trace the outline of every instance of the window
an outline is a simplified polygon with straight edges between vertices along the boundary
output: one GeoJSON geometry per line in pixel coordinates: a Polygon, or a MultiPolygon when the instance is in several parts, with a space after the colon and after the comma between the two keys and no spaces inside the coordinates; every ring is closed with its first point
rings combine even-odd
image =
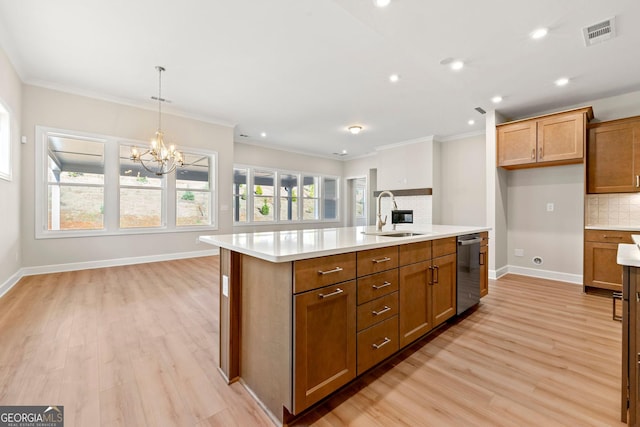
{"type": "Polygon", "coordinates": [[[12,180],[11,155],[10,122],[10,116],[8,110],[3,105],[0,101],[0,178],[7,180],[12,180]]]}
{"type": "Polygon", "coordinates": [[[338,195],[339,181],[338,177],[330,177],[262,168],[256,168],[244,166],[235,166],[233,174],[233,212],[234,224],[286,223],[304,221],[337,221],[339,217],[339,199],[338,195]]]}
{"type": "MultiPolygon", "coordinates": [[[[189,149],[185,151],[185,165],[169,175],[158,176],[130,160],[130,149],[135,142],[122,142],[118,138],[47,128],[38,126],[36,130],[36,148],[37,152],[36,171],[37,184],[36,191],[36,238],[167,232],[191,229],[210,229],[215,226],[214,208],[216,153],[189,149]]],[[[137,141],[138,146],[146,144],[137,141]]]]}

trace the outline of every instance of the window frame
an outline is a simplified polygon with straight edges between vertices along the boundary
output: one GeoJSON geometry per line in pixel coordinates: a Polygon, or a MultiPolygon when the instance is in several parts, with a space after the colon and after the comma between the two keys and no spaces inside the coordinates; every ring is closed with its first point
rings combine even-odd
{"type": "Polygon", "coordinates": [[[148,142],[92,133],[37,125],[35,144],[35,235],[36,239],[109,236],[118,235],[157,234],[193,231],[218,231],[218,193],[217,189],[218,155],[216,151],[180,146],[181,150],[196,154],[209,156],[209,171],[210,217],[211,225],[180,226],[176,225],[177,195],[175,172],[162,176],[161,190],[162,194],[162,226],[120,228],[120,148],[124,145],[146,146],[148,142]],[[50,135],[55,135],[80,138],[104,143],[104,213],[103,228],[96,230],[48,230],[48,178],[47,174],[48,160],[47,140],[50,135]]]}
{"type": "MultiPolygon", "coordinates": [[[[340,189],[341,181],[341,176],[329,175],[317,173],[250,165],[244,164],[234,164],[232,168],[234,172],[239,169],[247,171],[247,198],[246,202],[247,214],[245,221],[236,221],[236,216],[234,211],[232,214],[233,227],[252,226],[298,224],[307,224],[316,223],[320,224],[329,223],[339,223],[341,220],[341,193],[340,189]],[[253,187],[254,173],[257,170],[263,172],[272,172],[274,175],[274,219],[270,221],[253,221],[253,213],[255,207],[253,187]],[[282,219],[280,216],[281,208],[280,204],[281,200],[280,193],[281,175],[293,175],[297,176],[298,184],[297,186],[298,190],[298,219],[282,219]],[[303,179],[306,175],[318,179],[318,183],[317,194],[311,200],[316,200],[318,207],[318,219],[304,219],[304,208],[303,179]],[[326,178],[336,180],[336,218],[326,219],[324,216],[324,194],[323,183],[326,178]]],[[[236,195],[232,189],[232,204],[236,195]]]]}
{"type": "Polygon", "coordinates": [[[12,174],[13,170],[12,141],[12,115],[9,109],[2,99],[0,99],[0,158],[6,157],[6,166],[3,167],[3,163],[0,159],[0,179],[7,181],[12,181],[13,177],[12,174]]]}

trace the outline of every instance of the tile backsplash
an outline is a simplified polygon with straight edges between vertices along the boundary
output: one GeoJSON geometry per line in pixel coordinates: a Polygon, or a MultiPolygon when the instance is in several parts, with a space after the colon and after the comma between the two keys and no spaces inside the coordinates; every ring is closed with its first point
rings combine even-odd
{"type": "MultiPolygon", "coordinates": [[[[418,225],[428,225],[432,224],[432,196],[396,196],[395,199],[399,210],[410,209],[414,211],[414,220],[413,224],[418,225]]],[[[388,197],[383,197],[381,200],[382,218],[386,215],[388,216],[387,224],[391,224],[391,216],[390,211],[392,208],[391,199],[388,197]]],[[[374,202],[377,202],[374,197],[374,202]]]]}
{"type": "Polygon", "coordinates": [[[587,195],[585,205],[585,225],[590,226],[640,226],[640,193],[620,193],[616,194],[593,194],[587,195]]]}

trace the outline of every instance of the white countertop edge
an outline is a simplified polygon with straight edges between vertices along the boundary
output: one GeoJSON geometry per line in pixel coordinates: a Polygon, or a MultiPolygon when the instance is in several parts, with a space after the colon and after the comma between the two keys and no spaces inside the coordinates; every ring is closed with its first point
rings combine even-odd
{"type": "Polygon", "coordinates": [[[624,231],[629,231],[633,232],[636,231],[640,232],[640,226],[620,226],[598,225],[596,226],[585,226],[586,231],[587,230],[601,230],[624,231]]]}
{"type": "MultiPolygon", "coordinates": [[[[273,239],[280,236],[280,232],[268,232],[242,233],[222,235],[208,235],[198,237],[201,242],[209,244],[275,263],[288,262],[317,257],[334,255],[363,250],[373,249],[423,241],[428,241],[437,239],[490,231],[491,227],[471,226],[439,226],[435,225],[428,228],[443,228],[449,230],[440,232],[436,231],[428,231],[423,228],[418,227],[398,229],[398,232],[406,231],[425,232],[430,234],[401,237],[389,237],[377,235],[368,235],[365,242],[351,242],[327,248],[319,247],[294,253],[279,254],[273,249],[268,251],[256,249],[246,245],[238,245],[230,241],[236,236],[249,235],[258,235],[264,237],[270,233],[273,239]]],[[[344,227],[341,232],[348,233],[358,233],[358,237],[363,238],[361,229],[365,231],[365,227],[344,227]]],[[[318,229],[316,230],[291,230],[284,233],[303,231],[310,232],[320,232],[337,229],[318,229]]],[[[375,231],[375,227],[366,227],[367,232],[375,231]]]]}
{"type": "Polygon", "coordinates": [[[617,254],[617,264],[625,266],[640,267],[640,250],[637,244],[619,244],[617,254]]]}

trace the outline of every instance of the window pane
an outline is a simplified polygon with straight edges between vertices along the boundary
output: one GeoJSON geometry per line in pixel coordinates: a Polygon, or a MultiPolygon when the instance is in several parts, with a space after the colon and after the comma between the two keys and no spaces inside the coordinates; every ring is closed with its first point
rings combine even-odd
{"type": "Polygon", "coordinates": [[[280,197],[280,213],[279,220],[298,220],[298,206],[297,197],[280,197]]]}
{"type": "Polygon", "coordinates": [[[95,230],[103,228],[104,212],[104,191],[103,187],[63,186],[65,185],[48,185],[48,230],[95,230]]]}
{"type": "Polygon", "coordinates": [[[281,174],[280,177],[279,193],[280,197],[280,212],[279,219],[284,221],[291,220],[298,220],[298,176],[291,174],[281,174]]]}
{"type": "Polygon", "coordinates": [[[247,214],[247,178],[248,170],[246,169],[235,168],[233,176],[233,213],[235,222],[244,222],[248,221],[247,214]]]}
{"type": "Polygon", "coordinates": [[[303,176],[303,194],[305,198],[317,198],[317,190],[319,181],[319,177],[311,176],[303,176]]]}
{"type": "Polygon", "coordinates": [[[176,187],[180,189],[190,189],[209,190],[210,160],[209,156],[205,155],[184,152],[184,167],[179,167],[176,171],[176,187]]]}
{"type": "Polygon", "coordinates": [[[199,225],[210,225],[210,202],[211,198],[209,192],[197,191],[187,191],[177,191],[177,202],[176,225],[180,226],[199,225]]]}
{"type": "Polygon", "coordinates": [[[10,126],[9,113],[0,102],[0,178],[11,179],[11,150],[10,131],[9,133],[10,126]]]}
{"type": "Polygon", "coordinates": [[[160,188],[162,185],[162,176],[155,175],[155,173],[147,171],[140,163],[136,163],[131,160],[130,159],[132,145],[121,144],[119,156],[120,160],[119,174],[120,186],[140,186],[156,188],[160,188]]]}
{"type": "Polygon", "coordinates": [[[315,176],[303,176],[303,220],[315,220],[319,219],[319,206],[317,198],[318,196],[318,189],[319,177],[315,176]]]}
{"type": "Polygon", "coordinates": [[[324,178],[323,183],[323,197],[324,219],[337,219],[337,200],[338,190],[337,179],[333,178],[324,178]]]}
{"type": "Polygon", "coordinates": [[[48,216],[47,230],[95,230],[104,228],[104,143],[85,139],[55,134],[50,134],[47,138],[47,175],[49,183],[47,194],[48,216]]]}
{"type": "Polygon", "coordinates": [[[315,220],[319,219],[318,204],[318,199],[305,199],[303,206],[303,220],[315,220]]]}
{"type": "Polygon", "coordinates": [[[120,228],[150,227],[158,227],[162,225],[162,191],[157,189],[149,189],[127,188],[125,187],[120,189],[120,228]]]}
{"type": "Polygon", "coordinates": [[[274,172],[269,171],[255,170],[253,176],[254,211],[254,221],[259,222],[270,221],[274,221],[274,180],[275,182],[274,172]]]}

